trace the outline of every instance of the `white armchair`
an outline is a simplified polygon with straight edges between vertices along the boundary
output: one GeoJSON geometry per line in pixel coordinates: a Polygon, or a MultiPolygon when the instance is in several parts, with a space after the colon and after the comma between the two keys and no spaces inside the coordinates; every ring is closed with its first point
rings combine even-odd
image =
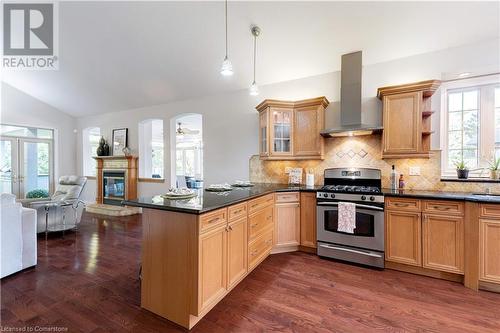
{"type": "Polygon", "coordinates": [[[23,208],[21,204],[15,201],[15,196],[11,194],[1,193],[1,219],[0,224],[1,248],[0,277],[2,278],[29,267],[35,266],[37,262],[36,218],[36,211],[33,209],[23,208]]]}
{"type": "Polygon", "coordinates": [[[37,233],[53,231],[62,231],[75,228],[80,221],[85,206],[84,202],[79,199],[87,181],[87,177],[71,176],[61,176],[58,181],[58,185],[55,192],[51,198],[31,200],[21,200],[24,206],[32,208],[37,211],[37,233]]]}

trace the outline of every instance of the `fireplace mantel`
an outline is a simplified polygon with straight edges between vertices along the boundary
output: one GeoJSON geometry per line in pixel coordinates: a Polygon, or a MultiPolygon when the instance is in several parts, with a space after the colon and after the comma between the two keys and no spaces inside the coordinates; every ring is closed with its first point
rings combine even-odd
{"type": "Polygon", "coordinates": [[[125,200],[137,199],[137,182],[138,178],[137,165],[138,157],[134,156],[98,156],[93,158],[97,160],[96,172],[96,180],[97,184],[96,195],[96,203],[101,204],[103,203],[103,178],[104,170],[115,171],[121,170],[125,171],[125,200]]]}

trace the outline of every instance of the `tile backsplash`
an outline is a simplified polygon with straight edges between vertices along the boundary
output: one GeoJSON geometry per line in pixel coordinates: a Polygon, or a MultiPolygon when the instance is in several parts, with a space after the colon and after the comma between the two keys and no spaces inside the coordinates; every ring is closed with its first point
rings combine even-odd
{"type": "Polygon", "coordinates": [[[318,160],[290,161],[265,161],[260,159],[258,155],[250,157],[250,181],[255,182],[288,183],[288,175],[284,173],[286,167],[297,167],[306,170],[312,169],[315,176],[315,183],[320,186],[323,182],[323,172],[325,168],[340,167],[363,167],[376,168],[382,170],[382,185],[386,188],[390,187],[390,177],[391,166],[395,165],[397,172],[404,175],[406,189],[425,190],[437,190],[463,192],[483,192],[487,189],[495,193],[500,193],[500,183],[481,183],[441,182],[440,151],[432,151],[430,159],[381,159],[381,134],[374,135],[353,137],[330,138],[325,140],[325,157],[324,161],[318,160]],[[409,176],[409,167],[420,167],[420,176],[409,176]]]}

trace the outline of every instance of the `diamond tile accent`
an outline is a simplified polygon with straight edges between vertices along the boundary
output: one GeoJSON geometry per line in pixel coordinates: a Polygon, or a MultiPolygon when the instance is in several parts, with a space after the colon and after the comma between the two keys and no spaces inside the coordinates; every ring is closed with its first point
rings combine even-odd
{"type": "Polygon", "coordinates": [[[363,158],[368,154],[365,150],[361,149],[358,153],[358,155],[362,158],[363,158]]]}
{"type": "Polygon", "coordinates": [[[347,155],[352,159],[356,154],[352,149],[348,151],[347,155]]]}
{"type": "Polygon", "coordinates": [[[341,158],[346,155],[343,153],[345,152],[339,151],[335,154],[340,158],[341,158]]]}

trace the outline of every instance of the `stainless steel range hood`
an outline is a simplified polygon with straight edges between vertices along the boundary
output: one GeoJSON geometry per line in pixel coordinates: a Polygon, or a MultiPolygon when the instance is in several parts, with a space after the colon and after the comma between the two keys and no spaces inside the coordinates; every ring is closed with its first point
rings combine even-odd
{"type": "Polygon", "coordinates": [[[321,132],[321,136],[328,137],[367,135],[372,134],[377,131],[384,129],[380,126],[363,124],[361,115],[362,87],[362,51],[355,52],[343,55],[341,59],[341,102],[340,108],[341,116],[341,126],[327,129],[321,132]]]}

